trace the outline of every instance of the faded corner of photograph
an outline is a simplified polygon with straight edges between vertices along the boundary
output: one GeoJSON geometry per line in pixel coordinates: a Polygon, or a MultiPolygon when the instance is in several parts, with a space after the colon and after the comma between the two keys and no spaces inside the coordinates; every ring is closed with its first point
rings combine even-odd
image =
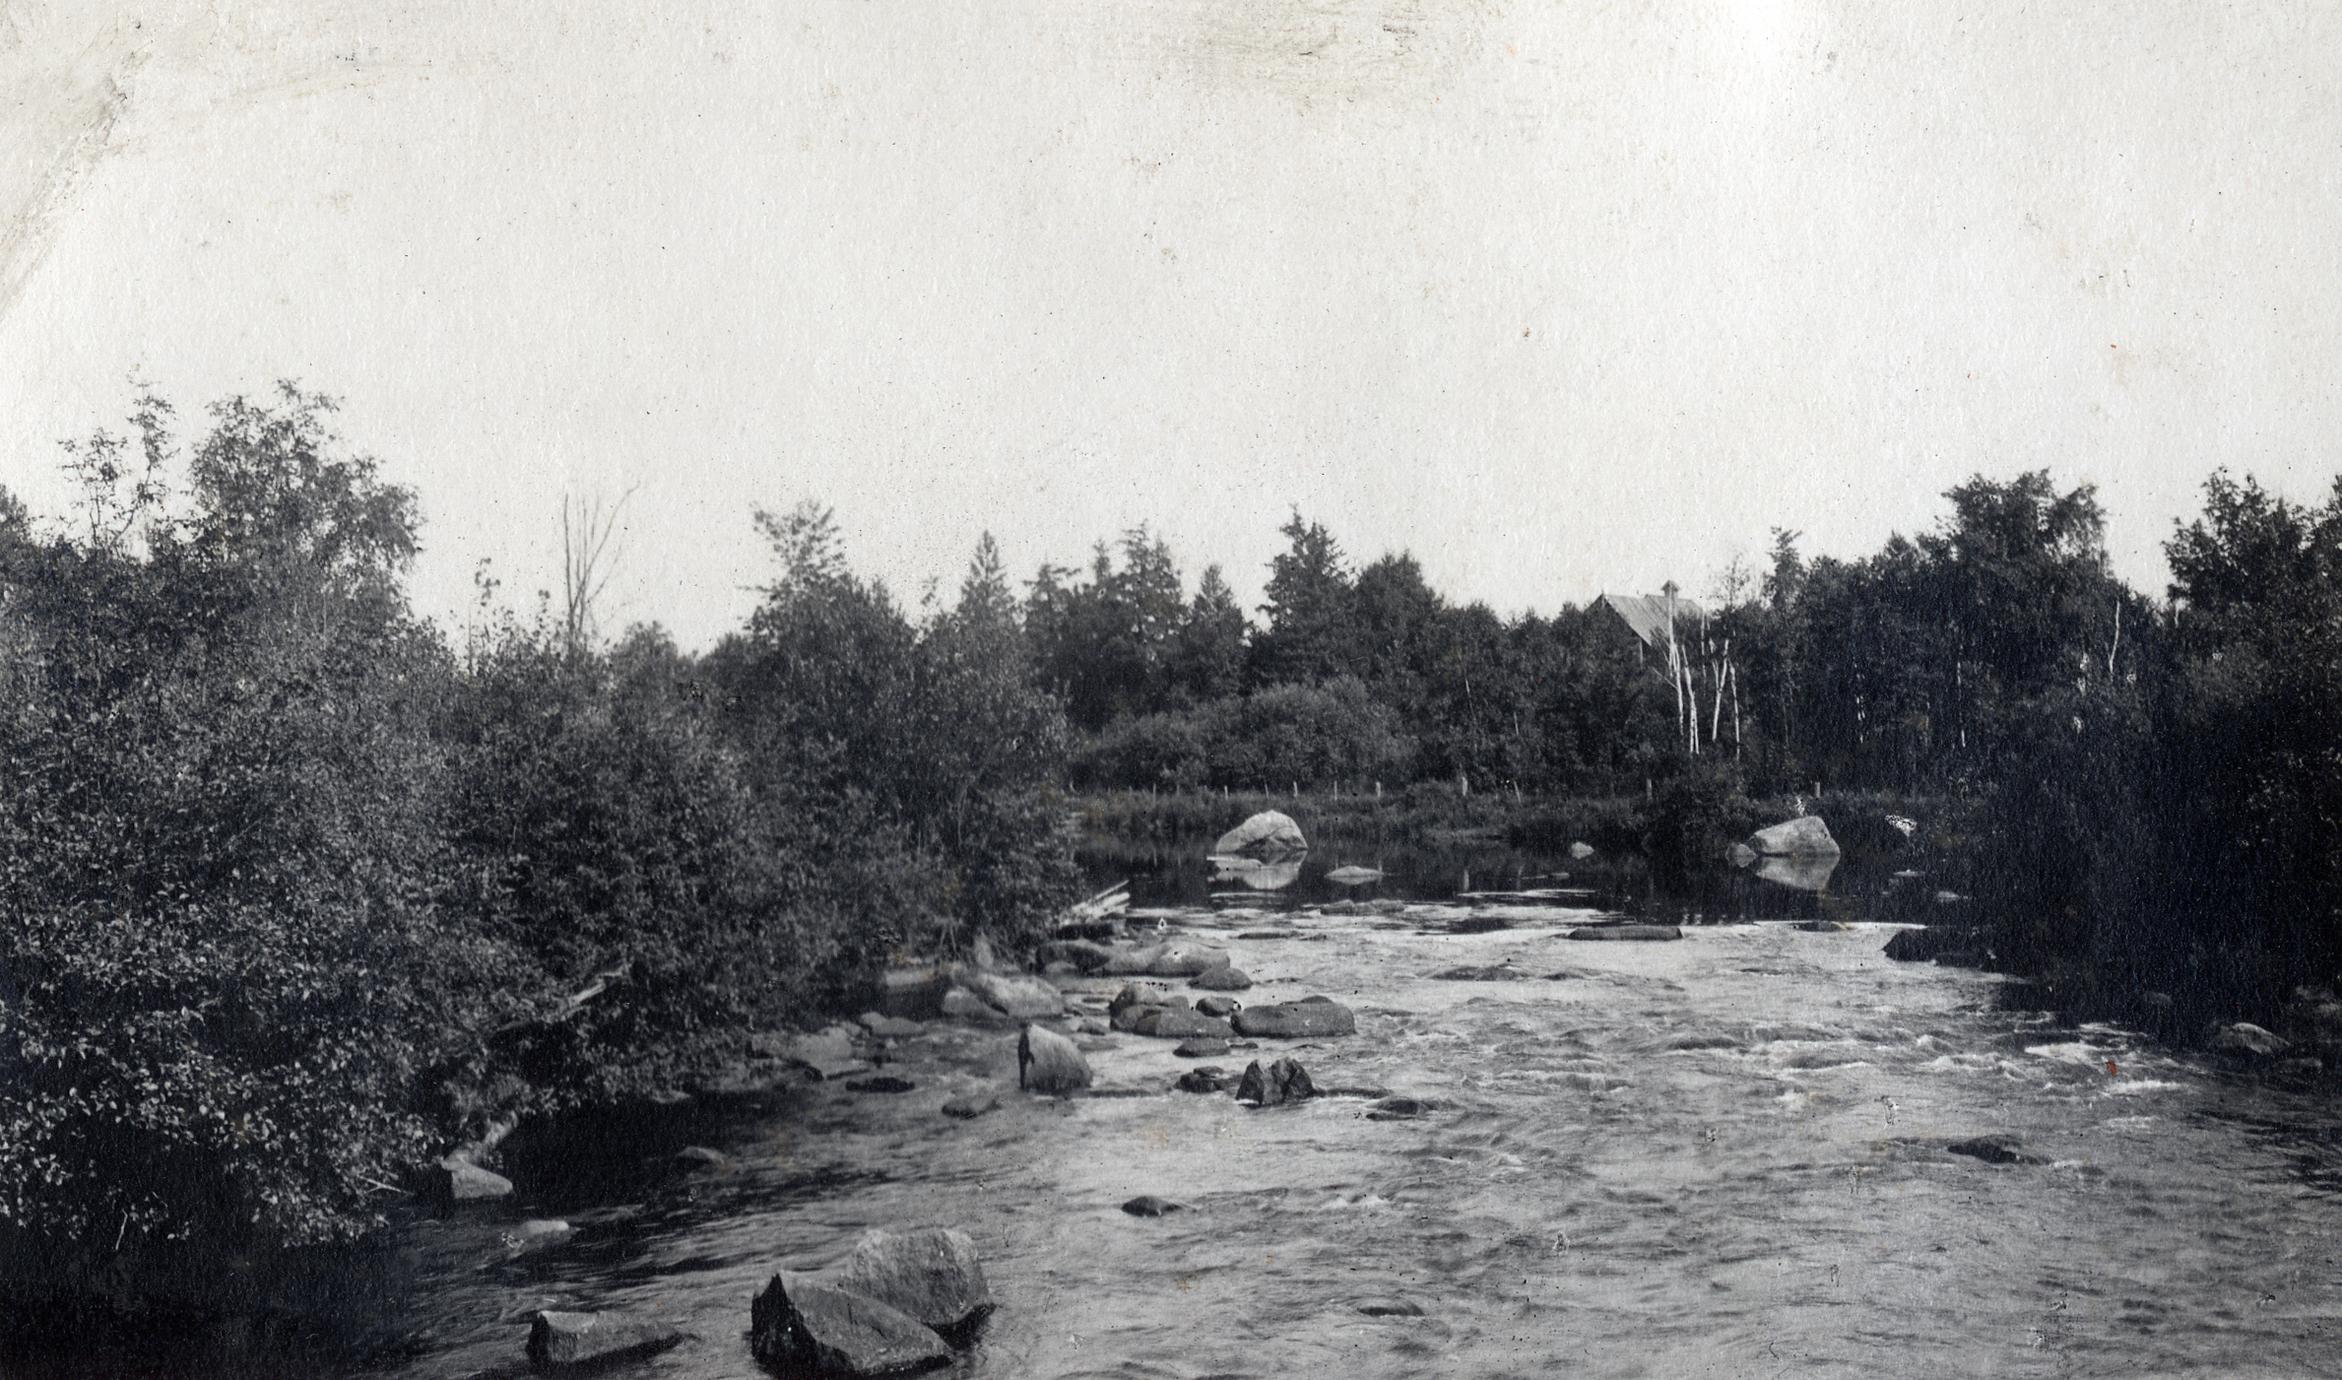
{"type": "Polygon", "coordinates": [[[0,0],[0,1374],[15,1380],[473,1380],[530,1375],[1140,1380],[1307,1376],[2303,1377],[2342,1370],[2342,197],[2342,11],[2319,5],[1299,0],[333,5],[320,0],[0,0]]]}

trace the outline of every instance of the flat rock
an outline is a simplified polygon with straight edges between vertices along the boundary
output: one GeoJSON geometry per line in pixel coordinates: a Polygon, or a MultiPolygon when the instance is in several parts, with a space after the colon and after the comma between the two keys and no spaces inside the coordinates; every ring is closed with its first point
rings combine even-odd
{"type": "Polygon", "coordinates": [[[1680,927],[1672,925],[1629,923],[1582,926],[1568,932],[1566,937],[1571,940],[1588,941],[1636,942],[1674,941],[1682,938],[1680,927]]]}
{"type": "Polygon", "coordinates": [[[1230,956],[1226,950],[1191,943],[1175,942],[1164,946],[1156,951],[1147,973],[1154,976],[1195,978],[1230,965],[1230,956]]]}
{"type": "Polygon", "coordinates": [[[1230,1024],[1185,1007],[1145,1007],[1127,1029],[1132,1033],[1156,1038],[1183,1039],[1194,1037],[1214,1037],[1224,1039],[1233,1033],[1230,1024]]]}
{"type": "Polygon", "coordinates": [[[854,1377],[873,1377],[921,1371],[950,1363],[953,1350],[935,1330],[884,1302],[826,1284],[813,1276],[776,1274],[752,1307],[751,1350],[758,1362],[787,1371],[854,1377]]]}
{"type": "Polygon", "coordinates": [[[684,1336],[679,1330],[660,1322],[616,1311],[583,1312],[541,1311],[534,1316],[526,1349],[530,1361],[543,1368],[583,1367],[622,1358],[644,1356],[676,1344],[684,1336]]]}
{"type": "Polygon", "coordinates": [[[1523,979],[1526,975],[1508,966],[1502,965],[1461,965],[1432,974],[1429,979],[1437,981],[1510,981],[1523,979]]]}
{"type": "Polygon", "coordinates": [[[1298,1001],[1246,1007],[1235,1014],[1232,1024],[1236,1032],[1250,1037],[1290,1039],[1341,1036],[1355,1033],[1355,1016],[1348,1008],[1324,996],[1311,996],[1298,1001]]]}
{"type": "Polygon", "coordinates": [[[834,1080],[869,1072],[872,1066],[864,1059],[844,1027],[836,1026],[817,1033],[800,1036],[788,1044],[783,1058],[807,1070],[818,1080],[834,1080]]]}
{"type": "Polygon", "coordinates": [[[900,1039],[913,1037],[923,1033],[927,1027],[919,1021],[872,1012],[865,1012],[858,1018],[859,1022],[872,1036],[889,1039],[900,1039]]]}

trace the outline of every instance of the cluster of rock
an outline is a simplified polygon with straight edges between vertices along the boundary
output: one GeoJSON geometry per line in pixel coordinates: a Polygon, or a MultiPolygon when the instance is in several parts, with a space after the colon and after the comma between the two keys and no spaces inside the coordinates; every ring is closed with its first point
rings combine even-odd
{"type": "MultiPolygon", "coordinates": [[[[750,1306],[750,1345],[758,1362],[786,1373],[860,1378],[909,1373],[948,1364],[995,1306],[970,1237],[952,1228],[924,1228],[900,1233],[872,1231],[842,1261],[819,1271],[778,1271],[750,1306]]],[[[541,1369],[602,1371],[611,1363],[657,1353],[685,1339],[682,1331],[654,1317],[613,1311],[547,1311],[535,1314],[527,1344],[527,1356],[541,1369]]]]}

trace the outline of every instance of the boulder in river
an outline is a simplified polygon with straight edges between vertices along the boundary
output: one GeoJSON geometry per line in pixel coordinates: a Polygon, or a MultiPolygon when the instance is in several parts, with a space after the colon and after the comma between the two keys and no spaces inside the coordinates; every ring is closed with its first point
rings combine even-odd
{"type": "Polygon", "coordinates": [[[1241,1002],[1231,997],[1214,995],[1198,998],[1194,1004],[1196,1009],[1206,1015],[1225,1020],[1231,1018],[1237,1010],[1241,1009],[1241,1002]]]}
{"type": "Polygon", "coordinates": [[[1892,936],[1881,951],[1890,960],[1905,962],[1942,962],[1956,964],[1977,962],[1980,956],[1978,938],[1965,928],[1936,926],[1902,929],[1892,936]]]}
{"type": "Polygon", "coordinates": [[[1248,1065],[1238,1085],[1236,1097],[1239,1102],[1249,1102],[1261,1107],[1275,1106],[1310,1099],[1318,1094],[1309,1075],[1301,1064],[1289,1058],[1278,1058],[1265,1067],[1256,1060],[1248,1065]]]}
{"type": "Polygon", "coordinates": [[[1060,939],[1045,942],[1036,947],[1036,959],[1042,963],[1065,962],[1086,973],[1100,971],[1114,960],[1115,951],[1107,945],[1083,939],[1060,939]]]}
{"type": "Polygon", "coordinates": [[[1229,963],[1223,962],[1220,966],[1203,972],[1190,980],[1190,986],[1202,990],[1220,992],[1244,991],[1252,987],[1253,983],[1249,976],[1229,963]]]}
{"type": "Polygon", "coordinates": [[[1215,856],[1276,857],[1306,851],[1308,846],[1300,827],[1291,817],[1279,811],[1269,810],[1255,814],[1221,836],[1210,851],[1215,856]]]}
{"type": "Polygon", "coordinates": [[[1121,1205],[1122,1211],[1135,1217],[1150,1218],[1162,1217],[1185,1209],[1186,1205],[1149,1194],[1132,1198],[1121,1205]]]}
{"type": "Polygon", "coordinates": [[[1748,838],[1747,845],[1755,853],[1765,856],[1837,855],[1841,850],[1820,816],[1804,815],[1757,831],[1748,838]]]}
{"type": "Polygon", "coordinates": [[[960,983],[981,998],[986,1004],[1012,1017],[1028,1020],[1061,1014],[1064,1004],[1063,994],[1053,985],[1039,977],[979,970],[966,970],[960,976],[960,983]]]}
{"type": "Polygon", "coordinates": [[[940,1004],[941,1013],[944,1017],[980,1026],[1004,1026],[1013,1022],[1012,1018],[964,987],[955,986],[945,993],[940,1004]]]}
{"type": "Polygon", "coordinates": [[[2221,1027],[2211,1040],[2211,1048],[2217,1053],[2249,1059],[2271,1059],[2281,1056],[2291,1049],[2291,1042],[2262,1027],[2248,1022],[2236,1022],[2221,1027]]]}
{"type": "Polygon", "coordinates": [[[916,1090],[916,1084],[910,1080],[887,1074],[875,1074],[848,1080],[844,1085],[849,1091],[866,1094],[902,1094],[916,1090]]]}
{"type": "Polygon", "coordinates": [[[1527,975],[1507,965],[1463,965],[1446,969],[1430,975],[1430,981],[1469,981],[1478,982],[1519,980],[1527,975]]]}
{"type": "Polygon", "coordinates": [[[1226,950],[1182,942],[1173,942],[1157,951],[1148,972],[1153,976],[1193,978],[1229,965],[1230,957],[1226,950]]]}
{"type": "Polygon", "coordinates": [[[993,1310],[994,1302],[972,1240],[963,1232],[953,1228],[926,1227],[905,1231],[872,1230],[864,1235],[845,1259],[819,1273],[822,1280],[832,1286],[885,1303],[949,1338],[993,1310]]]}
{"type": "Polygon", "coordinates": [[[868,1072],[871,1066],[857,1049],[852,1031],[844,1025],[833,1025],[820,1031],[799,1036],[785,1045],[784,1059],[806,1070],[817,1080],[833,1080],[868,1072]]]}
{"type": "Polygon", "coordinates": [[[451,1154],[438,1161],[428,1176],[432,1197],[446,1204],[496,1200],[509,1197],[515,1189],[513,1183],[503,1176],[480,1166],[461,1154],[451,1154]]]}
{"type": "Polygon", "coordinates": [[[1045,1027],[1027,1023],[1021,1031],[1018,1044],[1019,1087],[1027,1091],[1048,1095],[1066,1095],[1090,1086],[1092,1074],[1084,1056],[1069,1038],[1045,1027]]]}
{"type": "Polygon", "coordinates": [[[1173,1050],[1174,1056],[1182,1058],[1202,1058],[1221,1057],[1228,1053],[1230,1047],[1226,1039],[1200,1036],[1184,1040],[1173,1050]]]}
{"type": "Polygon", "coordinates": [[[1111,976],[1139,976],[1153,973],[1165,947],[1160,943],[1132,948],[1120,948],[1110,951],[1106,960],[1096,971],[1111,976]]]}
{"type": "Polygon", "coordinates": [[[1229,1023],[1183,1006],[1145,1007],[1127,1028],[1133,1033],[1149,1037],[1184,1040],[1193,1037],[1227,1038],[1233,1032],[1229,1023]]]}
{"type": "Polygon", "coordinates": [[[864,1012],[857,1020],[872,1037],[887,1039],[901,1039],[914,1037],[924,1033],[925,1027],[921,1022],[874,1012],[864,1012]]]}
{"type": "Polygon", "coordinates": [[[1367,1119],[1378,1121],[1418,1119],[1436,1108],[1436,1103],[1400,1094],[1380,1098],[1366,1113],[1367,1119]]]}
{"type": "Polygon", "coordinates": [[[615,1311],[577,1312],[548,1310],[535,1313],[526,1347],[528,1358],[540,1368],[592,1367],[622,1358],[646,1356],[682,1341],[682,1332],[661,1322],[615,1311]]]}
{"type": "Polygon", "coordinates": [[[1638,923],[1610,923],[1584,926],[1570,930],[1566,937],[1571,940],[1586,941],[1638,942],[1673,941],[1682,939],[1680,927],[1673,925],[1638,923]]]}
{"type": "Polygon", "coordinates": [[[1746,842],[1734,842],[1725,851],[1724,857],[1727,863],[1738,868],[1744,868],[1755,862],[1759,855],[1746,842]]]}
{"type": "Polygon", "coordinates": [[[904,1374],[948,1364],[954,1353],[938,1332],[886,1303],[822,1282],[817,1276],[778,1274],[753,1302],[750,1349],[760,1363],[789,1372],[854,1377],[871,1377],[904,1374]]]}
{"type": "Polygon", "coordinates": [[[1311,996],[1297,1001],[1246,1007],[1234,1014],[1233,1025],[1236,1032],[1250,1037],[1287,1039],[1342,1036],[1356,1033],[1355,1017],[1349,1009],[1327,997],[1311,996]]]}
{"type": "Polygon", "coordinates": [[[1583,861],[1594,856],[1596,852],[1593,846],[1580,840],[1571,842],[1566,853],[1572,860],[1583,861]]]}

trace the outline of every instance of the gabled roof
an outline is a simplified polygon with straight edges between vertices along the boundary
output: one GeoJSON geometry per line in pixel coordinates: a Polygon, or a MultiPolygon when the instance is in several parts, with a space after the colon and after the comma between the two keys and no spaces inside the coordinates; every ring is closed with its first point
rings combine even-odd
{"type": "MultiPolygon", "coordinates": [[[[1608,607],[1646,647],[1661,648],[1668,642],[1668,598],[1664,595],[1622,595],[1603,593],[1594,603],[1608,607]]],[[[1694,601],[1678,596],[1674,602],[1678,637],[1684,636],[1706,616],[1694,601]]]]}

